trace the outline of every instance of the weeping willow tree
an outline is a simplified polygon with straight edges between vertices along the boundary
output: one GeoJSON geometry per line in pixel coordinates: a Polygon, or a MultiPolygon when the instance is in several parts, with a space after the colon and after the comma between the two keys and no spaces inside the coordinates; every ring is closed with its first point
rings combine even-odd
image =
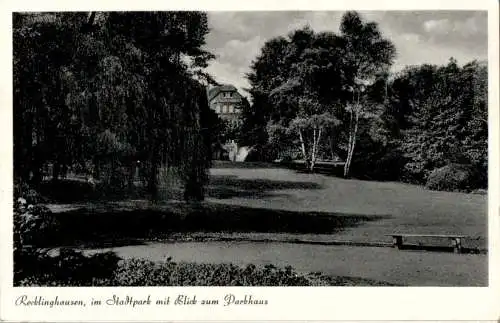
{"type": "MultiPolygon", "coordinates": [[[[138,160],[151,198],[156,199],[158,191],[158,172],[161,167],[176,167],[184,185],[184,199],[202,199],[210,157],[206,120],[209,109],[204,89],[198,79],[212,79],[203,70],[214,56],[202,49],[208,29],[206,14],[198,12],[125,12],[95,13],[45,13],[15,14],[14,19],[14,148],[16,177],[26,181],[40,182],[40,176],[32,176],[50,162],[58,169],[78,164],[85,165],[91,163],[95,177],[101,177],[101,168],[107,165],[112,174],[126,167],[130,178],[138,160]]],[[[53,177],[58,178],[60,172],[54,172],[53,177]]]]}

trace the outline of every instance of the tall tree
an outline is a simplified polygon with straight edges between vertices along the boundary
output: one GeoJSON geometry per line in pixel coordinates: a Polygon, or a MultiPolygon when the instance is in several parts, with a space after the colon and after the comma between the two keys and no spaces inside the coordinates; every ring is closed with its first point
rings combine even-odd
{"type": "Polygon", "coordinates": [[[271,91],[282,83],[284,79],[287,67],[284,59],[289,41],[284,37],[278,37],[270,40],[264,44],[260,54],[251,64],[251,72],[246,75],[251,86],[249,92],[252,97],[252,104],[242,107],[242,116],[243,122],[242,127],[244,135],[241,139],[246,144],[256,144],[262,146],[266,146],[269,138],[267,130],[267,125],[269,121],[279,115],[278,109],[271,101],[269,96],[271,91]]]}
{"type": "Polygon", "coordinates": [[[342,19],[340,29],[340,35],[343,42],[342,47],[344,55],[344,72],[346,76],[345,88],[352,94],[352,98],[346,106],[346,110],[349,116],[348,127],[348,136],[347,155],[344,170],[344,176],[348,177],[358,135],[359,121],[360,118],[373,113],[373,109],[378,106],[376,99],[367,95],[369,87],[373,85],[379,76],[387,73],[394,60],[396,53],[395,48],[391,41],[383,37],[376,23],[372,22],[363,22],[360,15],[356,12],[347,12],[342,19]]]}
{"type": "Polygon", "coordinates": [[[319,147],[329,128],[337,124],[335,111],[338,107],[339,77],[339,54],[336,34],[330,33],[314,33],[309,27],[305,27],[289,34],[287,38],[280,37],[272,40],[265,44],[261,54],[253,64],[249,79],[252,86],[251,90],[254,100],[251,115],[253,119],[248,118],[244,121],[257,121],[262,129],[266,129],[268,140],[282,146],[286,144],[296,146],[301,153],[309,169],[313,169],[320,150],[319,147]]]}
{"type": "Polygon", "coordinates": [[[346,124],[346,153],[345,176],[348,175],[358,135],[360,119],[372,115],[374,109],[379,108],[384,97],[372,89],[377,81],[386,78],[395,55],[395,49],[392,43],[383,37],[376,24],[371,22],[364,23],[357,12],[348,12],[343,17],[339,36],[332,32],[315,33],[308,27],[294,31],[287,38],[279,37],[265,43],[260,56],[252,64],[252,71],[248,76],[254,101],[253,116],[267,116],[267,118],[253,119],[261,124],[270,124],[274,134],[281,132],[277,131],[281,125],[289,132],[296,132],[302,154],[309,168],[313,167],[323,139],[328,136],[331,155],[334,155],[335,146],[340,147],[339,119],[346,124]]]}
{"type": "MultiPolygon", "coordinates": [[[[206,14],[197,12],[113,12],[109,13],[75,13],[16,15],[14,19],[15,121],[15,152],[16,156],[15,169],[27,179],[26,173],[36,168],[31,165],[23,166],[20,162],[25,155],[31,161],[36,155],[31,147],[41,147],[53,153],[36,158],[40,165],[50,162],[60,165],[70,165],[77,160],[81,162],[91,159],[97,167],[107,156],[121,154],[146,161],[141,165],[148,169],[148,184],[153,197],[156,193],[158,166],[176,164],[183,172],[206,178],[198,172],[188,171],[200,167],[206,170],[209,156],[201,155],[196,160],[190,159],[193,150],[206,155],[204,136],[199,137],[206,122],[200,119],[205,117],[208,104],[199,98],[205,94],[200,92],[201,85],[196,81],[213,55],[202,49],[208,29],[206,14]],[[32,136],[43,139],[34,141],[32,136]]],[[[193,176],[183,178],[187,182],[193,182],[193,176]]]]}
{"type": "Polygon", "coordinates": [[[409,106],[405,118],[406,127],[403,131],[403,142],[402,147],[409,160],[405,167],[409,179],[419,182],[425,182],[428,174],[433,170],[451,163],[469,164],[482,173],[486,173],[487,157],[487,76],[487,68],[474,61],[462,67],[458,66],[457,61],[452,58],[446,66],[422,66],[408,69],[395,80],[398,84],[407,83],[406,89],[400,89],[399,99],[400,106],[409,106]]]}
{"type": "Polygon", "coordinates": [[[59,173],[60,167],[71,163],[75,158],[74,152],[76,126],[73,112],[66,104],[66,84],[64,80],[66,73],[65,66],[70,64],[79,33],[78,27],[86,20],[86,15],[81,13],[51,14],[13,14],[14,80],[14,169],[16,176],[22,178],[26,181],[31,179],[35,184],[41,180],[41,172],[44,162],[48,160],[53,161],[55,176],[59,173]]]}

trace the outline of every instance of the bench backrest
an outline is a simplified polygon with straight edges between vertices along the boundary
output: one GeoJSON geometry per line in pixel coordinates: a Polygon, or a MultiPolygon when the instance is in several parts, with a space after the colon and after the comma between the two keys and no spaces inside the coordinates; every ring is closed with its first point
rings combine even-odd
{"type": "Polygon", "coordinates": [[[396,237],[396,236],[407,237],[433,237],[452,238],[460,238],[467,237],[466,235],[440,234],[390,234],[387,236],[391,236],[396,237]]]}

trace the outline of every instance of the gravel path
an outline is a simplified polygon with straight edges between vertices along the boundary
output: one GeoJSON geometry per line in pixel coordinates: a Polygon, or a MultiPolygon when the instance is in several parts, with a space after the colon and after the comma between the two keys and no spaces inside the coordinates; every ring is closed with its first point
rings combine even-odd
{"type": "Polygon", "coordinates": [[[105,249],[86,250],[91,253],[111,250],[116,252],[121,258],[143,258],[154,261],[163,261],[169,257],[178,262],[225,263],[232,263],[244,266],[251,263],[258,265],[272,264],[278,266],[292,265],[298,272],[321,272],[329,275],[358,277],[388,282],[393,284],[413,286],[487,286],[488,282],[487,255],[460,255],[449,253],[396,250],[391,248],[379,247],[327,246],[285,243],[233,242],[215,242],[149,243],[144,245],[128,246],[105,249]]]}

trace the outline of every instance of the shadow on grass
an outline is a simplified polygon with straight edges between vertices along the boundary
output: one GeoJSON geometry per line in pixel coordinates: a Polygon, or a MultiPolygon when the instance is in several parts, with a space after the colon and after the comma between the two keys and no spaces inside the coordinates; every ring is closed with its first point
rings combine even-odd
{"type": "Polygon", "coordinates": [[[251,162],[247,161],[243,162],[235,162],[223,160],[216,160],[212,161],[212,168],[218,169],[237,168],[254,168],[252,169],[259,168],[280,168],[282,167],[278,164],[269,162],[251,162]]]}
{"type": "Polygon", "coordinates": [[[210,177],[209,185],[207,188],[207,196],[220,199],[224,199],[236,197],[262,198],[271,195],[268,191],[285,190],[302,190],[321,189],[322,186],[314,182],[280,181],[264,179],[241,179],[236,176],[228,175],[214,175],[210,177]]]}
{"type": "Polygon", "coordinates": [[[57,232],[46,233],[43,244],[52,246],[63,245],[87,245],[91,243],[99,245],[107,244],[111,246],[115,242],[139,239],[155,239],[168,238],[170,234],[196,232],[227,232],[231,233],[242,232],[323,234],[335,233],[348,228],[358,226],[368,221],[377,221],[384,217],[377,216],[315,212],[296,212],[280,210],[253,208],[212,203],[189,207],[185,206],[181,208],[167,207],[152,209],[123,210],[103,209],[99,210],[84,208],[54,214],[59,224],[57,232]]]}
{"type": "MultiPolygon", "coordinates": [[[[57,203],[73,203],[95,201],[114,201],[130,199],[138,199],[145,198],[147,195],[144,188],[136,187],[132,190],[125,190],[115,191],[100,185],[94,188],[85,181],[77,180],[68,179],[55,182],[44,182],[40,188],[40,193],[50,201],[57,203]]],[[[228,176],[214,175],[210,177],[210,181],[206,188],[207,196],[220,199],[226,199],[234,197],[263,198],[271,195],[269,191],[293,189],[320,189],[323,187],[317,183],[309,182],[278,181],[263,179],[240,179],[236,176],[228,176]]],[[[169,196],[170,199],[183,199],[183,194],[182,187],[167,187],[159,186],[159,196],[169,196]]]]}
{"type": "MultiPolygon", "coordinates": [[[[315,166],[313,173],[336,177],[344,178],[343,174],[344,170],[343,166],[341,165],[333,165],[331,166],[315,166]]],[[[306,169],[305,169],[304,165],[298,164],[287,164],[286,167],[290,169],[294,170],[298,173],[310,173],[312,172],[306,169]]]]}

